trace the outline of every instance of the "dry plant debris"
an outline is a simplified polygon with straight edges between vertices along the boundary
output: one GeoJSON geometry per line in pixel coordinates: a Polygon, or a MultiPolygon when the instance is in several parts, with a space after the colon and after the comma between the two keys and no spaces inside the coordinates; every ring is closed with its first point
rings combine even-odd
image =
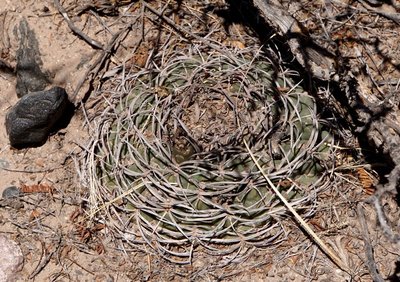
{"type": "MultiPolygon", "coordinates": [[[[398,209],[399,197],[400,166],[399,149],[400,138],[399,113],[399,60],[398,35],[400,31],[398,14],[400,7],[397,1],[376,1],[360,0],[358,1],[270,1],[278,4],[294,21],[302,26],[302,33],[307,35],[308,39],[303,48],[310,46],[317,46],[322,54],[335,60],[335,72],[320,93],[335,96],[337,101],[332,105],[353,131],[367,158],[372,158],[372,166],[381,171],[380,183],[375,182],[364,170],[358,170],[358,176],[365,190],[369,196],[357,210],[361,227],[363,240],[366,247],[366,264],[372,277],[376,281],[383,281],[384,277],[378,270],[378,256],[374,256],[371,245],[370,228],[365,222],[364,210],[371,212],[367,218],[376,218],[380,229],[386,236],[386,240],[398,251],[400,232],[398,224],[389,220],[398,209]],[[328,90],[335,85],[343,91],[339,93],[328,90]],[[390,201],[393,211],[383,209],[390,201]],[[375,213],[368,210],[368,206],[373,207],[375,213]],[[397,207],[392,206],[397,200],[397,207]]],[[[386,267],[381,265],[381,271],[386,267]]]]}
{"type": "Polygon", "coordinates": [[[257,159],[270,178],[295,209],[305,217],[311,216],[319,193],[330,187],[336,151],[333,137],[329,132],[329,123],[318,117],[315,100],[293,81],[297,73],[274,64],[253,38],[251,46],[232,44],[223,39],[224,33],[211,16],[195,22],[191,18],[200,18],[201,4],[195,2],[198,6],[181,8],[179,17],[166,17],[174,8],[167,5],[162,13],[145,3],[143,16],[151,22],[143,26],[151,32],[154,16],[161,17],[164,29],[158,30],[151,54],[144,52],[145,62],[132,54],[133,62],[123,62],[105,74],[109,88],[97,92],[105,102],[98,105],[96,116],[89,122],[93,138],[82,163],[82,177],[90,191],[88,198],[90,218],[100,218],[115,235],[129,244],[146,243],[158,254],[176,263],[190,263],[195,249],[202,245],[211,254],[237,256],[245,250],[274,245],[282,241],[286,234],[283,222],[289,213],[252,161],[243,142],[248,142],[257,159]]]}
{"type": "MultiPolygon", "coordinates": [[[[252,92],[247,88],[232,97],[212,83],[211,98],[204,95],[210,91],[197,85],[203,80],[218,81],[218,74],[240,72],[232,79],[248,77],[243,65],[253,66],[258,59],[265,62],[261,69],[272,68],[274,74],[265,80],[279,93],[274,101],[295,101],[314,106],[305,108],[317,122],[311,128],[323,121],[314,105],[332,107],[359,130],[368,129],[368,111],[352,112],[331,97],[339,90],[333,86],[338,77],[343,91],[348,86],[345,99],[352,105],[371,100],[369,106],[382,101],[396,109],[396,94],[384,96],[397,90],[396,48],[391,45],[395,40],[379,40],[378,44],[390,45],[393,56],[376,64],[380,48],[374,49],[374,41],[352,40],[359,35],[369,38],[374,31],[383,37],[395,35],[398,29],[394,12],[385,10],[372,1],[263,1],[278,3],[289,15],[308,28],[307,38],[317,42],[305,53],[312,54],[332,38],[340,49],[332,49],[333,44],[328,44],[328,54],[339,54],[337,61],[320,78],[327,83],[317,84],[318,95],[312,98],[297,84],[303,78],[287,66],[296,66],[283,55],[290,46],[279,44],[287,41],[264,26],[270,33],[261,46],[255,34],[244,28],[237,15],[232,15],[234,2],[246,7],[249,1],[94,1],[55,0],[55,5],[33,2],[37,10],[28,12],[30,23],[47,18],[58,32],[69,35],[66,49],[84,45],[91,51],[71,73],[79,73],[69,86],[75,102],[83,110],[78,117],[87,119],[87,125],[94,137],[101,136],[98,143],[87,146],[78,133],[75,140],[85,152],[75,158],[81,165],[110,162],[103,175],[111,174],[111,186],[102,178],[94,178],[102,174],[99,169],[91,172],[93,178],[89,178],[85,167],[73,172],[71,163],[63,161],[48,162],[56,153],[47,153],[45,160],[36,162],[37,151],[13,152],[21,162],[18,166],[5,167],[4,172],[22,175],[23,183],[50,183],[49,187],[29,185],[25,188],[32,192],[20,195],[23,208],[6,206],[0,217],[6,231],[11,230],[27,258],[26,277],[39,280],[83,279],[103,281],[115,273],[114,279],[157,281],[167,280],[226,281],[278,281],[345,280],[366,281],[396,278],[398,207],[394,199],[394,189],[373,181],[374,169],[366,165],[352,149],[360,146],[349,132],[341,129],[345,142],[339,146],[329,138],[330,149],[335,158],[325,160],[318,152],[310,159],[324,165],[316,175],[300,179],[296,170],[288,171],[285,177],[277,177],[273,182],[308,222],[317,234],[351,270],[351,278],[339,272],[294,223],[275,195],[262,189],[263,179],[240,141],[242,156],[248,156],[245,165],[252,169],[240,168],[238,172],[257,179],[253,186],[260,191],[253,207],[261,197],[276,208],[270,222],[279,223],[266,231],[275,230],[276,239],[265,242],[266,248],[254,247],[254,242],[227,244],[232,238],[220,236],[220,242],[198,244],[199,234],[193,234],[193,225],[180,227],[186,218],[192,220],[201,207],[226,212],[232,201],[221,203],[204,195],[189,217],[180,212],[185,206],[161,205],[156,209],[152,201],[144,198],[147,192],[156,198],[174,185],[161,186],[164,174],[170,167],[179,168],[189,162],[195,163],[205,156],[230,144],[231,136],[250,142],[246,131],[229,134],[239,123],[250,124],[261,117],[246,111],[252,92]],[[129,125],[129,107],[125,112],[123,104],[131,104],[125,98],[134,96],[133,88],[150,102],[140,108],[142,114],[155,122],[146,125],[164,124],[158,132],[174,132],[158,140],[172,146],[172,150],[155,147],[160,153],[169,155],[172,166],[156,161],[152,154],[146,155],[135,147],[119,151],[132,140],[141,140],[144,147],[158,139],[146,131],[134,139],[133,128],[123,128],[125,144],[119,149],[105,128],[120,123],[129,125]],[[175,92],[157,80],[162,69],[173,75],[180,72],[167,67],[179,49],[184,49],[182,67],[189,75],[196,68],[210,69],[209,60],[215,59],[219,62],[241,62],[236,69],[222,68],[189,84],[190,76],[183,76],[182,92],[175,92]],[[154,112],[154,101],[163,106],[174,103],[187,111],[154,112]],[[78,184],[70,185],[70,180],[59,180],[77,172],[88,191],[78,184]],[[138,184],[132,180],[139,174],[148,179],[154,166],[159,177],[138,184]],[[158,256],[163,247],[163,255],[180,263],[193,262],[185,266],[167,263],[158,256]],[[127,152],[141,157],[133,163],[143,166],[134,169],[127,152]],[[321,186],[304,184],[308,179],[321,179],[321,186]],[[137,211],[137,204],[143,202],[139,209],[153,212],[147,217],[137,211]],[[102,144],[113,144],[103,151],[91,151],[102,144]],[[133,173],[132,177],[116,184],[115,179],[122,180],[125,172],[133,173]],[[199,155],[190,136],[204,149],[199,155]],[[57,182],[42,182],[41,177],[47,180],[57,175],[57,182]],[[177,239],[169,235],[180,235],[182,245],[176,246],[177,239]],[[212,131],[221,131],[221,138],[213,138],[212,131]],[[115,155],[128,157],[109,162],[115,155]],[[387,222],[384,233],[378,222],[387,222]],[[114,187],[122,183],[127,187],[119,190],[114,187]],[[101,119],[110,119],[109,125],[102,124],[101,119]],[[155,181],[161,190],[150,188],[155,181]],[[116,162],[119,166],[110,173],[110,169],[116,162]],[[173,217],[162,216],[166,209],[173,217]],[[197,62],[188,67],[187,59],[197,62]],[[331,77],[332,67],[338,72],[331,77]],[[301,97],[311,98],[306,103],[301,97]],[[66,168],[67,174],[58,174],[66,168]]],[[[12,74],[15,65],[11,46],[4,35],[1,45],[0,67],[6,78],[12,74]]],[[[396,145],[396,130],[388,134],[378,134],[373,138],[385,146],[384,138],[393,136],[392,147],[396,145]]],[[[57,152],[63,145],[63,138],[55,136],[48,142],[57,152]]],[[[1,14],[0,26],[11,25],[12,13],[1,14]]],[[[323,141],[328,123],[323,123],[314,134],[323,141]]],[[[392,111],[389,119],[378,120],[392,127],[398,117],[392,111]]],[[[242,229],[230,224],[226,229],[236,236],[242,229]]],[[[297,125],[308,120],[299,112],[299,123],[288,120],[297,125]]],[[[253,147],[256,156],[265,156],[262,150],[253,147]]],[[[275,108],[293,103],[272,104],[269,108],[275,108]]],[[[372,116],[379,112],[376,107],[370,107],[372,116]]],[[[372,125],[384,133],[386,129],[377,124],[372,125]]],[[[238,215],[236,223],[244,223],[243,216],[238,215]]],[[[284,159],[277,160],[278,165],[291,162],[284,159]]],[[[269,120],[265,128],[274,129],[269,120]]],[[[207,168],[196,177],[204,177],[207,168]]],[[[298,45],[296,50],[301,51],[304,46],[298,45]]],[[[222,80],[222,87],[229,82],[222,80]]]]}

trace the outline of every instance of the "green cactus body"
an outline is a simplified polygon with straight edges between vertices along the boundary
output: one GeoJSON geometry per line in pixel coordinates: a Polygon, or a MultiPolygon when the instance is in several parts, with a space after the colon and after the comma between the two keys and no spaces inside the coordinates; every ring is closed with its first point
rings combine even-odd
{"type": "MultiPolygon", "coordinates": [[[[287,93],[277,92],[276,87],[283,88],[294,84],[289,78],[278,77],[272,82],[275,70],[263,55],[246,50],[239,53],[226,49],[229,56],[205,50],[191,57],[165,58],[156,71],[144,73],[126,82],[131,90],[120,97],[117,104],[108,108],[107,120],[103,122],[104,129],[98,137],[102,140],[97,147],[97,176],[110,193],[123,193],[121,182],[128,188],[139,180],[146,184],[125,197],[124,211],[136,214],[134,222],[140,227],[142,236],[150,238],[158,237],[159,242],[180,244],[197,240],[218,243],[271,240],[280,234],[278,219],[288,214],[282,204],[263,178],[242,143],[246,140],[265,172],[288,200],[298,203],[305,202],[311,197],[306,193],[323,177],[324,166],[319,163],[329,158],[332,153],[327,143],[334,142],[328,132],[322,127],[316,114],[315,100],[299,86],[293,86],[287,93]]],[[[202,48],[193,49],[189,46],[188,55],[202,48]]]]}

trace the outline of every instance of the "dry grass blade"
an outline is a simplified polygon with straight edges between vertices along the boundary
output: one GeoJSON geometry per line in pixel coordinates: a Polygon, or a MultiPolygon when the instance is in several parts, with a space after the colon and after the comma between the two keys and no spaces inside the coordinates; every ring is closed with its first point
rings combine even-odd
{"type": "Polygon", "coordinates": [[[331,248],[326,245],[304,220],[297,212],[280,192],[274,184],[265,173],[258,161],[250,149],[246,141],[244,139],[244,143],[253,161],[274,192],[284,204],[287,208],[290,211],[301,226],[306,232],[315,242],[321,249],[324,253],[328,255],[331,260],[342,270],[348,273],[351,273],[350,269],[346,266],[343,262],[334,252],[331,248]]]}

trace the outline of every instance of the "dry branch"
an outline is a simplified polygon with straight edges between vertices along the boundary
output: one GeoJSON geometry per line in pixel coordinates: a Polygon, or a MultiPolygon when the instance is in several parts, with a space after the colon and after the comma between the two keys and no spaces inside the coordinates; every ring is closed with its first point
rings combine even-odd
{"type": "Polygon", "coordinates": [[[95,48],[97,49],[101,49],[103,50],[104,48],[102,44],[96,40],[91,38],[80,30],[80,29],[73,24],[66,11],[60,3],[59,0],[54,0],[54,3],[57,8],[67,23],[69,28],[77,35],[80,37],[90,45],[95,48]]]}
{"type": "Polygon", "coordinates": [[[369,233],[364,213],[363,208],[361,203],[359,203],[357,207],[357,211],[362,230],[362,233],[365,246],[365,250],[367,258],[367,260],[366,264],[371,275],[374,281],[379,282],[383,282],[384,280],[380,274],[379,274],[376,263],[374,257],[374,251],[370,241],[369,233]]]}
{"type": "Polygon", "coordinates": [[[299,22],[286,11],[278,1],[272,0],[253,0],[253,4],[259,11],[261,15],[266,21],[279,35],[287,38],[292,53],[301,65],[315,77],[323,80],[327,80],[331,79],[335,72],[335,63],[333,59],[333,55],[328,57],[326,54],[330,54],[326,49],[323,53],[315,48],[310,43],[312,40],[308,37],[307,32],[304,27],[301,26],[299,22]]]}

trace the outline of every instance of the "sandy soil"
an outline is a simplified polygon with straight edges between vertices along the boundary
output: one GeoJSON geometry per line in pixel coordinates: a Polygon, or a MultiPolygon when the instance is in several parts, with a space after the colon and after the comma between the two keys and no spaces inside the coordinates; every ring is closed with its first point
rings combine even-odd
{"type": "MultiPolygon", "coordinates": [[[[87,115],[95,115],[94,107],[100,100],[95,96],[97,87],[101,87],[96,72],[92,77],[88,72],[98,59],[104,57],[103,53],[72,33],[52,1],[17,1],[3,0],[0,10],[0,38],[1,58],[12,66],[16,65],[16,51],[19,46],[17,27],[24,17],[36,35],[43,63],[42,69],[52,74],[52,84],[64,87],[72,100],[80,106],[68,126],[50,137],[42,147],[17,150],[10,147],[4,124],[0,122],[0,194],[7,187],[14,185],[25,191],[18,205],[0,207],[0,231],[19,243],[25,257],[24,267],[19,276],[19,281],[262,281],[350,281],[350,277],[338,269],[298,227],[293,221],[287,221],[288,240],[275,248],[253,251],[246,260],[234,261],[221,268],[217,266],[222,258],[212,257],[199,248],[194,254],[192,266],[180,266],[171,264],[151,253],[146,246],[124,247],[103,223],[88,220],[85,213],[85,198],[87,194],[80,175],[79,160],[89,137],[88,130],[85,126],[87,115]],[[85,106],[79,103],[87,92],[91,95],[85,106]],[[93,90],[86,82],[76,91],[81,81],[88,82],[93,78],[93,90]]],[[[369,192],[361,185],[356,172],[350,169],[342,172],[344,177],[353,183],[337,187],[321,196],[318,212],[309,223],[339,255],[353,271],[355,281],[372,281],[365,263],[367,261],[364,246],[365,233],[357,214],[357,203],[368,197],[369,192]]],[[[107,9],[111,9],[107,1],[85,1],[98,4],[89,7],[72,0],[62,2],[71,16],[71,20],[86,34],[104,44],[112,40],[112,34],[105,32],[105,22],[112,31],[117,32],[121,25],[107,9]],[[89,10],[107,13],[99,16],[89,10]]],[[[371,206],[365,205],[365,211],[371,244],[374,249],[375,261],[382,276],[387,279],[399,273],[399,259],[400,246],[390,241],[377,223],[375,212],[371,206]]],[[[113,69],[120,62],[129,58],[139,64],[148,51],[142,46],[137,49],[142,26],[138,23],[127,36],[117,53],[107,60],[105,71],[113,69]]],[[[18,100],[15,92],[16,76],[0,70],[0,120],[4,120],[7,112],[18,100]]],[[[384,206],[388,213],[390,223],[398,227],[399,209],[394,198],[386,197],[384,206]]],[[[128,8],[139,16],[141,9],[139,1],[118,9],[128,8]]],[[[230,30],[246,30],[238,24],[233,24],[230,30]]],[[[210,15],[224,24],[224,20],[216,14],[210,15]]],[[[151,3],[157,11],[162,8],[160,4],[151,3]]],[[[215,0],[222,8],[226,4],[215,0]]],[[[131,1],[113,1],[123,4],[131,1]]],[[[400,56],[394,53],[395,59],[400,60],[400,56]]],[[[240,36],[232,36],[233,41],[240,36]]]]}

